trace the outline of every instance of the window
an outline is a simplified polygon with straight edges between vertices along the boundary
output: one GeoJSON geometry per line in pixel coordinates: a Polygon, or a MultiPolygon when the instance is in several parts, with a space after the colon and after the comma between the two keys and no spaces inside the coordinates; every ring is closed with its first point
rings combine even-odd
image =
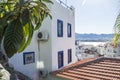
{"type": "Polygon", "coordinates": [[[36,62],[35,61],[35,52],[25,52],[24,51],[23,56],[24,65],[28,64],[36,62]]]}
{"type": "Polygon", "coordinates": [[[63,51],[59,51],[58,54],[58,68],[64,67],[63,66],[63,60],[64,62],[63,57],[63,51]]]}
{"type": "Polygon", "coordinates": [[[72,60],[72,49],[68,49],[68,62],[69,64],[72,60]]]}
{"type": "Polygon", "coordinates": [[[67,36],[70,37],[72,36],[71,25],[69,22],[67,25],[67,36]]]}
{"type": "Polygon", "coordinates": [[[61,20],[57,20],[57,36],[59,37],[63,37],[63,21],[61,20]]]}

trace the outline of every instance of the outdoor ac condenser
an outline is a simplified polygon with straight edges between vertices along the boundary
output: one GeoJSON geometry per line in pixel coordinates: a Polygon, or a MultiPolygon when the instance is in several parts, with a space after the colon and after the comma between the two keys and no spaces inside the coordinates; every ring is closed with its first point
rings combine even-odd
{"type": "Polygon", "coordinates": [[[47,41],[48,39],[48,33],[45,31],[41,31],[37,33],[39,34],[37,36],[38,40],[43,41],[47,41]]]}

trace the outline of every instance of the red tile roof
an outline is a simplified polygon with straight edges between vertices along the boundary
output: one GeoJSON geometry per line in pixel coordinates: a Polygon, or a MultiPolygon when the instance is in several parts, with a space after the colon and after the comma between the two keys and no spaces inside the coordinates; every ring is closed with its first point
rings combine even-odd
{"type": "Polygon", "coordinates": [[[112,58],[98,58],[96,59],[87,59],[80,61],[77,62],[66,67],[65,67],[62,69],[52,72],[53,75],[61,77],[67,78],[71,80],[120,80],[120,59],[112,58]]]}

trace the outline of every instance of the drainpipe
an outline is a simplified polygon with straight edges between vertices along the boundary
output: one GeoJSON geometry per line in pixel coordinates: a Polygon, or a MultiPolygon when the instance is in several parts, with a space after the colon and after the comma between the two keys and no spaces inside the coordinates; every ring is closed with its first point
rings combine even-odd
{"type": "Polygon", "coordinates": [[[39,80],[40,80],[39,72],[40,68],[39,70],[40,66],[40,41],[38,39],[38,55],[37,68],[37,75],[39,80]]]}

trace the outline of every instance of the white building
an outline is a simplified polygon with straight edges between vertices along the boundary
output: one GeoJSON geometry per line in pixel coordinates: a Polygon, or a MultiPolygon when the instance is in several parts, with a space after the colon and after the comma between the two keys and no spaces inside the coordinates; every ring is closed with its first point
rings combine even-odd
{"type": "Polygon", "coordinates": [[[83,53],[83,46],[81,45],[77,45],[75,46],[76,48],[76,54],[80,54],[83,53]]]}
{"type": "Polygon", "coordinates": [[[88,58],[95,58],[99,56],[99,51],[97,50],[99,50],[96,46],[90,45],[85,45],[87,44],[83,45],[76,45],[76,55],[79,61],[80,60],[88,58]]]}
{"type": "Polygon", "coordinates": [[[119,42],[115,48],[112,42],[105,42],[107,43],[102,46],[99,46],[101,55],[104,55],[106,57],[110,57],[111,58],[120,56],[120,44],[119,42]]]}
{"type": "Polygon", "coordinates": [[[72,7],[64,6],[59,3],[55,0],[52,0],[52,1],[54,4],[53,5],[49,4],[48,6],[50,9],[52,17],[52,19],[49,18],[45,19],[43,23],[41,28],[37,31],[34,34],[31,44],[20,54],[15,54],[9,61],[9,63],[13,64],[14,68],[19,71],[28,76],[31,78],[33,78],[33,76],[38,68],[43,68],[47,71],[49,72],[54,71],[65,66],[75,62],[76,61],[75,50],[75,21],[74,8],[72,7]]]}

